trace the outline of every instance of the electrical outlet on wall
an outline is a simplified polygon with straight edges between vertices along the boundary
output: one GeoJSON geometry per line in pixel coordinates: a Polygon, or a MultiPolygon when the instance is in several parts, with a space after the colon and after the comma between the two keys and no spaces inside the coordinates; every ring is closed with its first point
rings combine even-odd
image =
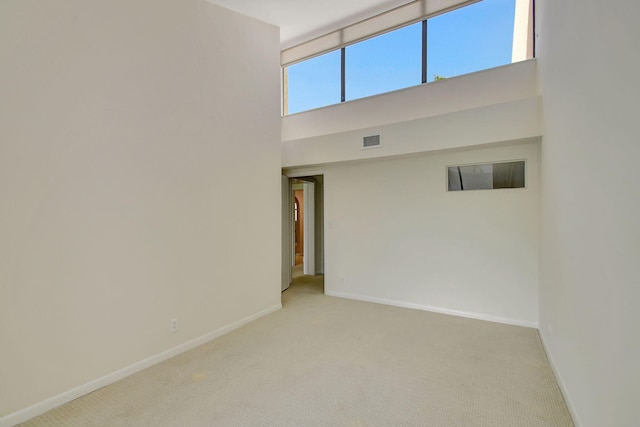
{"type": "Polygon", "coordinates": [[[176,318],[177,319],[172,319],[170,322],[170,330],[173,334],[173,332],[177,332],[178,328],[178,319],[176,318]]]}

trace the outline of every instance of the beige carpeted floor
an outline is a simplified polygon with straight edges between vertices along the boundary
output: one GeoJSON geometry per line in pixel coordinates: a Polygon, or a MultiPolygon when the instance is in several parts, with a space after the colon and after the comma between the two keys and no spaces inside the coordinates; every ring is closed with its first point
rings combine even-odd
{"type": "Polygon", "coordinates": [[[301,276],[283,295],[283,309],[204,345],[53,410],[24,424],[30,426],[489,426],[573,426],[570,416],[546,359],[536,330],[432,313],[323,296],[322,277],[301,276]]]}
{"type": "Polygon", "coordinates": [[[303,275],[303,264],[299,264],[294,266],[291,268],[292,279],[294,279],[303,275]]]}

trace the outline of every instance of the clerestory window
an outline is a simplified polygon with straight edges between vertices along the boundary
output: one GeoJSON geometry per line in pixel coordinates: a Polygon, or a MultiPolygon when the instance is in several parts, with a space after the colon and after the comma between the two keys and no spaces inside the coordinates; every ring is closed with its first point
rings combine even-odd
{"type": "MultiPolygon", "coordinates": [[[[283,113],[287,115],[418,85],[503,65],[532,57],[534,52],[530,46],[533,40],[532,15],[533,0],[481,0],[444,13],[440,10],[424,19],[369,38],[361,38],[354,42],[326,52],[317,47],[302,46],[283,53],[283,58],[293,55],[294,59],[283,66],[283,113]],[[322,50],[317,56],[303,54],[304,48],[322,50]],[[296,55],[304,57],[296,62],[296,55]]],[[[342,39],[351,33],[362,31],[360,27],[373,26],[368,21],[342,31],[339,35],[330,34],[323,38],[309,42],[320,46],[331,45],[333,39],[342,39]]],[[[407,8],[415,3],[427,8],[431,0],[418,0],[407,4],[407,8]]]]}

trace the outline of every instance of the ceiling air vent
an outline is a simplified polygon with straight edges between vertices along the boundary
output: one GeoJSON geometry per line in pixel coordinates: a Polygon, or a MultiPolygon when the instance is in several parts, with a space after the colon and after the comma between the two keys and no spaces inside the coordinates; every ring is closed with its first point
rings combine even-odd
{"type": "Polygon", "coordinates": [[[374,135],[370,136],[367,136],[363,137],[362,145],[362,149],[367,149],[381,147],[381,135],[374,135]]]}

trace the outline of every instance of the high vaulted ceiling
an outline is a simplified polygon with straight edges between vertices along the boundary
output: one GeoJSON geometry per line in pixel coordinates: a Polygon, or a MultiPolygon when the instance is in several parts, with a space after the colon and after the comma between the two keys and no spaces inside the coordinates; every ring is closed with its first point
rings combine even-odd
{"type": "Polygon", "coordinates": [[[281,47],[284,49],[334,30],[396,7],[411,2],[409,0],[272,0],[207,0],[212,3],[281,27],[281,47]]]}

